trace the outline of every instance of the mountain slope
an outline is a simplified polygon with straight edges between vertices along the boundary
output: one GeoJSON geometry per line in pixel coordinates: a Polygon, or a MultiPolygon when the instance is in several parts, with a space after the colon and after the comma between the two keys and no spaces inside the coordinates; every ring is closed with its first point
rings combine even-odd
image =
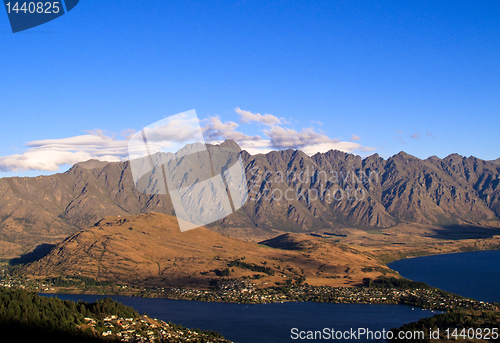
{"type": "Polygon", "coordinates": [[[176,218],[165,214],[151,213],[128,217],[107,217],[88,230],[81,231],[69,237],[58,245],[45,257],[28,266],[25,270],[29,275],[41,276],[76,275],[86,276],[101,280],[109,280],[125,284],[132,284],[150,286],[175,286],[206,287],[211,279],[217,278],[214,269],[224,270],[231,261],[243,261],[242,266],[231,266],[231,278],[251,277],[256,274],[262,275],[255,283],[271,283],[304,276],[309,283],[342,285],[360,283],[364,277],[371,277],[381,275],[381,270],[390,270],[371,256],[337,243],[300,234],[278,238],[293,244],[300,242],[300,247],[292,251],[275,249],[253,243],[245,242],[213,232],[205,228],[199,228],[181,233],[176,218]],[[249,271],[248,265],[266,267],[270,272],[249,271]],[[369,269],[374,271],[364,273],[362,269],[369,269]]]}
{"type": "Polygon", "coordinates": [[[422,160],[402,152],[385,160],[375,155],[362,160],[359,156],[333,151],[309,157],[299,151],[287,150],[256,156],[243,153],[247,169],[251,198],[243,209],[252,222],[262,227],[294,231],[312,230],[323,228],[348,226],[361,227],[388,227],[400,222],[408,222],[437,225],[459,224],[463,222],[483,223],[489,221],[498,221],[498,210],[500,166],[471,157],[466,159],[454,154],[442,160],[437,158],[422,160]],[[279,197],[289,189],[290,198],[279,197]],[[259,198],[266,188],[269,195],[259,198]],[[347,191],[351,189],[351,200],[347,191]]]}

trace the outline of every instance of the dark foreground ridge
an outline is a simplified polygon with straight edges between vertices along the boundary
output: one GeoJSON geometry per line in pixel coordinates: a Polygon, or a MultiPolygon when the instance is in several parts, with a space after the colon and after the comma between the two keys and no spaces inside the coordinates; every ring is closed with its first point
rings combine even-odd
{"type": "Polygon", "coordinates": [[[429,318],[423,318],[415,322],[406,324],[399,328],[391,330],[393,333],[393,338],[387,341],[392,342],[430,343],[454,341],[469,342],[500,342],[500,312],[496,311],[454,311],[446,313],[439,314],[429,318]],[[410,331],[413,337],[408,339],[410,331]]]}

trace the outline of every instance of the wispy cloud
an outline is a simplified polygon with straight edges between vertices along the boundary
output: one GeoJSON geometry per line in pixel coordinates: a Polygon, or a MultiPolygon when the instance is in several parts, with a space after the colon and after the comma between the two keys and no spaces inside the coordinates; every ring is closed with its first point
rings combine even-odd
{"type": "Polygon", "coordinates": [[[240,125],[231,121],[224,123],[221,121],[219,117],[211,117],[205,120],[206,124],[202,129],[204,133],[205,140],[208,142],[215,142],[222,141],[226,139],[231,139],[237,142],[243,143],[250,141],[260,141],[263,139],[259,136],[250,136],[236,130],[240,125]]]}
{"type": "Polygon", "coordinates": [[[43,140],[34,141],[26,143],[27,150],[23,153],[0,157],[0,171],[18,171],[33,170],[58,171],[60,166],[68,164],[70,165],[93,158],[101,160],[112,161],[119,161],[124,159],[128,155],[127,144],[127,140],[118,140],[113,137],[106,135],[102,130],[96,130],[86,135],[82,135],[68,138],[43,140]]]}
{"type": "Polygon", "coordinates": [[[354,134],[353,134],[350,139],[352,141],[358,141],[362,139],[358,136],[354,134]]]}
{"type": "Polygon", "coordinates": [[[159,125],[153,124],[143,129],[144,133],[148,140],[148,143],[153,142],[171,142],[180,143],[187,142],[193,139],[200,138],[201,140],[199,129],[199,122],[196,117],[190,117],[183,113],[167,118],[169,120],[163,120],[159,122],[159,125]]]}
{"type": "Polygon", "coordinates": [[[31,150],[21,154],[16,154],[3,157],[0,157],[0,171],[9,172],[9,171],[14,172],[30,170],[58,171],[60,167],[65,164],[72,164],[91,159],[92,156],[84,152],[75,152],[59,151],[43,150],[35,151],[31,150]]]}
{"type": "MultiPolygon", "coordinates": [[[[405,138],[410,138],[415,140],[419,140],[423,139],[423,135],[422,134],[418,132],[414,132],[413,134],[409,134],[405,133],[401,130],[396,130],[394,131],[398,134],[394,136],[394,138],[404,144],[406,144],[405,138]]],[[[425,137],[427,137],[434,138],[434,137],[428,130],[427,133],[426,132],[425,137]]]]}
{"type": "Polygon", "coordinates": [[[407,144],[405,140],[404,141],[403,131],[401,130],[395,130],[396,134],[396,135],[393,137],[401,143],[403,144],[407,144]]]}
{"type": "Polygon", "coordinates": [[[332,139],[325,135],[314,131],[312,128],[306,128],[298,132],[292,129],[275,126],[270,129],[266,129],[262,131],[271,139],[271,147],[275,149],[300,149],[309,145],[315,145],[329,143],[338,143],[338,140],[332,139]]]}
{"type": "Polygon", "coordinates": [[[240,115],[240,123],[260,122],[268,127],[261,130],[264,137],[258,136],[249,136],[235,130],[240,126],[233,122],[222,123],[218,117],[212,117],[205,128],[206,138],[213,140],[216,142],[227,138],[235,140],[242,148],[252,154],[262,153],[266,153],[272,150],[293,149],[299,149],[310,155],[320,152],[325,152],[329,150],[339,150],[347,152],[360,151],[373,151],[377,149],[370,147],[366,147],[354,142],[343,142],[338,139],[331,138],[313,128],[304,128],[299,131],[283,126],[288,124],[283,118],[279,118],[270,114],[261,115],[261,114],[243,110],[238,107],[235,112],[240,115]]]}
{"type": "Polygon", "coordinates": [[[236,114],[237,112],[241,117],[241,122],[244,123],[258,122],[267,125],[274,125],[281,124],[282,122],[279,118],[273,115],[267,114],[253,113],[249,111],[247,111],[241,110],[238,106],[235,110],[236,114]]]}

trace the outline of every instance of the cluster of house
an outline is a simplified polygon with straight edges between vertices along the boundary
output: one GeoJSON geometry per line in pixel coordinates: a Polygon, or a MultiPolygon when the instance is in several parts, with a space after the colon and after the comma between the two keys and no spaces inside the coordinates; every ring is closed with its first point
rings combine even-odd
{"type": "Polygon", "coordinates": [[[282,288],[278,287],[256,288],[249,282],[244,284],[240,281],[232,281],[220,286],[217,290],[199,290],[176,288],[162,288],[154,289],[153,292],[165,297],[192,300],[249,303],[262,303],[286,301],[317,301],[337,303],[380,303],[407,304],[420,307],[439,310],[466,309],[485,311],[499,311],[499,305],[471,299],[465,298],[433,288],[425,289],[372,288],[360,287],[340,287],[297,285],[282,288]]]}
{"type": "Polygon", "coordinates": [[[462,297],[433,288],[423,289],[418,288],[410,289],[388,288],[343,287],[313,286],[299,286],[290,289],[288,295],[292,298],[307,298],[307,300],[322,300],[331,302],[348,303],[393,303],[414,305],[425,308],[442,310],[461,309],[467,309],[483,311],[499,311],[499,305],[462,297]]]}
{"type": "Polygon", "coordinates": [[[181,327],[157,319],[153,319],[145,315],[138,318],[122,318],[112,315],[100,320],[96,320],[93,318],[85,317],[85,324],[81,326],[81,329],[86,329],[90,327],[94,332],[98,332],[105,337],[115,337],[124,342],[170,342],[199,342],[230,343],[230,341],[220,338],[213,337],[210,334],[181,327]]]}

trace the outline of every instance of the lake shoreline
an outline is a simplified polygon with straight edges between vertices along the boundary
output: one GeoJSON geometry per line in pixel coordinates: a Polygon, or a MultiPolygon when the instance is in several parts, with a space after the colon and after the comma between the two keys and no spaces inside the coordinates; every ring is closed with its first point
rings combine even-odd
{"type": "MultiPolygon", "coordinates": [[[[116,295],[151,298],[161,298],[177,300],[199,300],[197,299],[191,299],[183,297],[167,296],[153,292],[146,287],[136,286],[125,286],[128,288],[133,290],[113,289],[112,294],[116,295]]],[[[389,265],[394,262],[419,258],[426,257],[463,254],[464,253],[482,252],[491,251],[500,251],[500,249],[479,249],[475,250],[447,252],[440,254],[433,254],[413,256],[398,259],[386,264],[390,269],[389,265]]],[[[64,294],[91,294],[102,295],[103,291],[98,289],[96,293],[91,293],[97,290],[92,290],[88,293],[84,290],[80,289],[58,287],[60,288],[54,288],[50,291],[42,291],[39,293],[53,293],[54,290],[60,291],[64,294]]],[[[237,303],[239,302],[231,301],[211,300],[208,299],[199,301],[216,302],[220,302],[237,303]]],[[[355,289],[363,286],[346,285],[345,287],[331,287],[334,288],[351,288],[355,289]]],[[[295,300],[281,299],[280,299],[267,302],[276,302],[293,301],[295,300]]],[[[211,291],[207,289],[192,289],[186,288],[186,290],[195,291],[211,291]]],[[[253,303],[257,304],[263,302],[243,302],[246,303],[253,303]]],[[[454,293],[436,288],[442,291],[452,294],[454,293]]],[[[391,268],[396,273],[400,276],[399,272],[391,268]]],[[[328,286],[314,286],[317,287],[330,287],[328,286]]],[[[171,287],[171,289],[178,289],[175,287],[171,287]]],[[[361,303],[371,303],[369,302],[358,302],[361,303]]],[[[411,280],[414,281],[421,281],[419,280],[411,280]]]]}
{"type": "Polygon", "coordinates": [[[215,303],[253,304],[262,304],[296,302],[313,302],[343,304],[371,304],[408,305],[424,309],[444,311],[463,310],[471,310],[496,311],[500,310],[499,304],[484,302],[464,297],[435,288],[421,289],[382,288],[352,287],[339,288],[333,287],[299,286],[288,289],[286,294],[272,289],[257,290],[255,297],[259,300],[254,300],[247,298],[236,298],[240,295],[237,291],[229,292],[213,292],[185,289],[176,289],[177,293],[171,293],[167,290],[161,293],[133,292],[101,292],[94,290],[83,291],[79,290],[56,289],[37,293],[42,294],[95,295],[100,296],[106,295],[113,296],[124,296],[134,298],[162,299],[196,301],[215,303]]]}
{"type": "Polygon", "coordinates": [[[500,302],[500,293],[497,286],[500,281],[500,250],[496,249],[491,250],[471,251],[459,253],[453,253],[425,256],[415,258],[399,260],[388,264],[388,267],[397,271],[403,277],[413,280],[418,280],[426,283],[431,286],[464,296],[487,302],[500,302]]]}
{"type": "Polygon", "coordinates": [[[390,262],[386,263],[386,266],[390,267],[388,265],[394,262],[403,260],[419,258],[424,257],[437,256],[450,255],[468,253],[480,252],[493,251],[500,251],[500,248],[496,248],[494,249],[473,249],[464,251],[462,250],[453,251],[440,253],[434,253],[423,255],[418,255],[405,257],[398,259],[396,259],[390,262]]]}

